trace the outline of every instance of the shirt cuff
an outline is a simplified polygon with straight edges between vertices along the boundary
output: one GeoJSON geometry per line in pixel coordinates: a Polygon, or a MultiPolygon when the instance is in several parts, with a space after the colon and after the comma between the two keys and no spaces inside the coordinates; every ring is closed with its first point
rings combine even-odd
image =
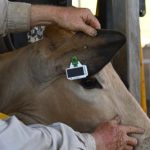
{"type": "Polygon", "coordinates": [[[8,2],[8,6],[7,19],[7,29],[8,31],[6,32],[15,32],[26,31],[30,30],[30,24],[31,8],[31,4],[19,2],[8,2]]]}
{"type": "Polygon", "coordinates": [[[80,140],[81,141],[82,141],[86,149],[87,150],[96,150],[96,143],[94,138],[91,134],[87,133],[82,133],[82,134],[77,132],[76,134],[80,140]]]}

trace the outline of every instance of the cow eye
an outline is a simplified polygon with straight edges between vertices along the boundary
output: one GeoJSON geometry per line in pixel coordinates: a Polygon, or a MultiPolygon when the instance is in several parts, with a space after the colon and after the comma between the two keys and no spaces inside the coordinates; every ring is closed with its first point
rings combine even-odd
{"type": "Polygon", "coordinates": [[[96,88],[101,89],[103,88],[101,84],[99,83],[95,77],[88,77],[90,78],[82,79],[80,82],[80,84],[86,89],[92,89],[96,88]]]}

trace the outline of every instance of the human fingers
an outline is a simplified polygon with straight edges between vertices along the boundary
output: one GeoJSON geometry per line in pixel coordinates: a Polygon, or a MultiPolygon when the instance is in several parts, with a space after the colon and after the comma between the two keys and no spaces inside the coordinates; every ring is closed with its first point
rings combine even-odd
{"type": "Polygon", "coordinates": [[[83,25],[82,23],[82,28],[81,28],[83,32],[84,32],[92,36],[95,36],[97,32],[96,29],[100,29],[101,27],[101,26],[98,20],[92,13],[90,10],[91,9],[83,8],[85,9],[81,9],[80,13],[82,14],[80,16],[82,20],[83,25]]]}
{"type": "Polygon", "coordinates": [[[124,149],[125,150],[133,150],[133,147],[129,145],[126,145],[124,149]]]}
{"type": "Polygon", "coordinates": [[[135,138],[127,136],[127,137],[126,141],[128,145],[132,146],[136,146],[138,144],[138,140],[135,138]]]}
{"type": "Polygon", "coordinates": [[[96,17],[90,12],[90,13],[84,16],[84,14],[82,17],[83,21],[88,25],[89,25],[94,28],[96,29],[100,29],[101,27],[100,23],[96,17]]]}
{"type": "Polygon", "coordinates": [[[87,34],[91,36],[96,36],[97,34],[96,28],[95,30],[93,27],[92,27],[86,24],[82,23],[83,24],[80,24],[79,30],[82,31],[87,34]]]}
{"type": "Polygon", "coordinates": [[[123,127],[126,132],[129,133],[143,134],[144,133],[144,129],[138,127],[130,126],[125,126],[123,127]]]}

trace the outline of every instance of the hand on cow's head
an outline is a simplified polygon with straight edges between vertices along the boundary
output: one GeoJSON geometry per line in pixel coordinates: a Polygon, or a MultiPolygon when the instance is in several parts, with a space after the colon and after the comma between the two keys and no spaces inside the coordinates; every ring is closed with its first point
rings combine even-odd
{"type": "Polygon", "coordinates": [[[53,77],[58,77],[61,75],[65,74],[65,70],[70,64],[72,56],[77,56],[80,62],[83,64],[87,65],[89,73],[89,75],[92,75],[96,73],[104,67],[112,58],[122,46],[124,44],[125,40],[125,36],[119,32],[110,30],[99,30],[97,36],[95,37],[91,37],[85,34],[80,32],[76,33],[69,32],[59,28],[50,26],[46,29],[45,36],[49,44],[48,48],[50,52],[49,56],[47,57],[49,60],[50,65],[49,66],[50,74],[48,75],[50,80],[51,79],[55,78],[53,77]]]}

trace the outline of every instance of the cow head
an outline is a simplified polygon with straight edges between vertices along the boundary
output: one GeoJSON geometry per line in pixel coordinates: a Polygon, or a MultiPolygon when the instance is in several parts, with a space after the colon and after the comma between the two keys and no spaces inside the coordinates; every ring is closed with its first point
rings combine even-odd
{"type": "Polygon", "coordinates": [[[63,122],[69,125],[75,129],[82,132],[88,132],[93,130],[101,121],[108,120],[118,114],[121,116],[122,123],[125,124],[135,125],[144,128],[147,132],[141,137],[140,135],[141,142],[147,136],[149,141],[150,130],[149,126],[150,122],[148,118],[137,103],[133,97],[128,91],[110,64],[105,66],[112,58],[123,44],[125,41],[125,36],[116,31],[106,30],[99,30],[97,37],[90,37],[82,33],[72,33],[56,27],[52,26],[46,29],[45,35],[43,40],[34,44],[32,44],[17,51],[12,52],[8,54],[0,55],[0,104],[0,111],[10,115],[14,114],[26,124],[37,123],[49,124],[55,122],[63,122]],[[69,66],[72,56],[77,56],[82,63],[87,65],[89,72],[89,78],[84,80],[76,81],[70,81],[65,78],[65,69],[69,66]]]}
{"type": "MultiPolygon", "coordinates": [[[[55,98],[59,100],[58,88],[66,88],[63,86],[71,87],[71,88],[64,90],[63,93],[68,92],[68,97],[69,100],[72,93],[76,99],[78,96],[80,100],[80,98],[76,90],[69,92],[70,89],[74,87],[76,89],[79,85],[85,89],[102,88],[101,83],[94,78],[91,77],[100,71],[112,58],[116,54],[120,47],[124,44],[125,40],[124,35],[116,31],[108,30],[99,30],[96,37],[91,37],[82,33],[75,33],[69,32],[54,26],[51,26],[46,29],[45,34],[43,40],[11,53],[2,55],[0,57],[0,66],[1,70],[0,78],[4,78],[0,82],[1,87],[0,94],[1,98],[1,103],[0,110],[8,113],[12,113],[15,109],[15,112],[22,112],[26,111],[25,108],[29,111],[28,106],[32,112],[34,107],[34,111],[37,110],[36,115],[39,114],[38,106],[42,106],[39,99],[42,98],[44,103],[49,103],[47,109],[48,109],[54,105],[53,102],[56,102],[55,98]],[[67,80],[65,76],[65,69],[70,65],[71,57],[73,56],[77,56],[81,63],[87,65],[89,73],[89,77],[85,80],[71,81],[67,80]],[[39,96],[47,91],[44,97],[45,98],[39,96]],[[33,104],[31,105],[25,103],[33,104]],[[52,98],[52,100],[48,100],[52,98]]],[[[33,121],[24,121],[28,123],[33,121]]],[[[34,114],[36,113],[31,112],[30,113],[34,114]]],[[[49,122],[49,119],[46,121],[49,122]]]]}
{"type": "MultiPolygon", "coordinates": [[[[35,73],[35,77],[39,77],[38,79],[40,82],[44,80],[44,81],[48,81],[53,80],[53,79],[65,74],[65,69],[70,65],[71,59],[73,56],[77,56],[81,63],[86,64],[88,68],[89,72],[89,76],[91,76],[95,74],[105,66],[112,58],[117,52],[124,43],[125,39],[124,35],[119,32],[110,30],[99,30],[97,31],[98,33],[96,37],[92,37],[88,36],[83,33],[78,33],[74,34],[55,27],[50,26],[46,31],[45,37],[43,41],[43,45],[48,45],[45,49],[45,63],[43,63],[43,58],[39,59],[37,56],[40,62],[38,64],[37,61],[32,60],[33,70],[34,75],[35,73]],[[43,70],[43,74],[38,70],[43,70]],[[47,68],[51,68],[48,72],[47,68]],[[38,76],[39,72],[41,74],[38,76]],[[45,72],[44,68],[46,68],[45,72]]],[[[43,47],[40,42],[38,47],[39,51],[43,51],[43,47]]],[[[38,53],[42,56],[44,54],[38,53]]]]}

